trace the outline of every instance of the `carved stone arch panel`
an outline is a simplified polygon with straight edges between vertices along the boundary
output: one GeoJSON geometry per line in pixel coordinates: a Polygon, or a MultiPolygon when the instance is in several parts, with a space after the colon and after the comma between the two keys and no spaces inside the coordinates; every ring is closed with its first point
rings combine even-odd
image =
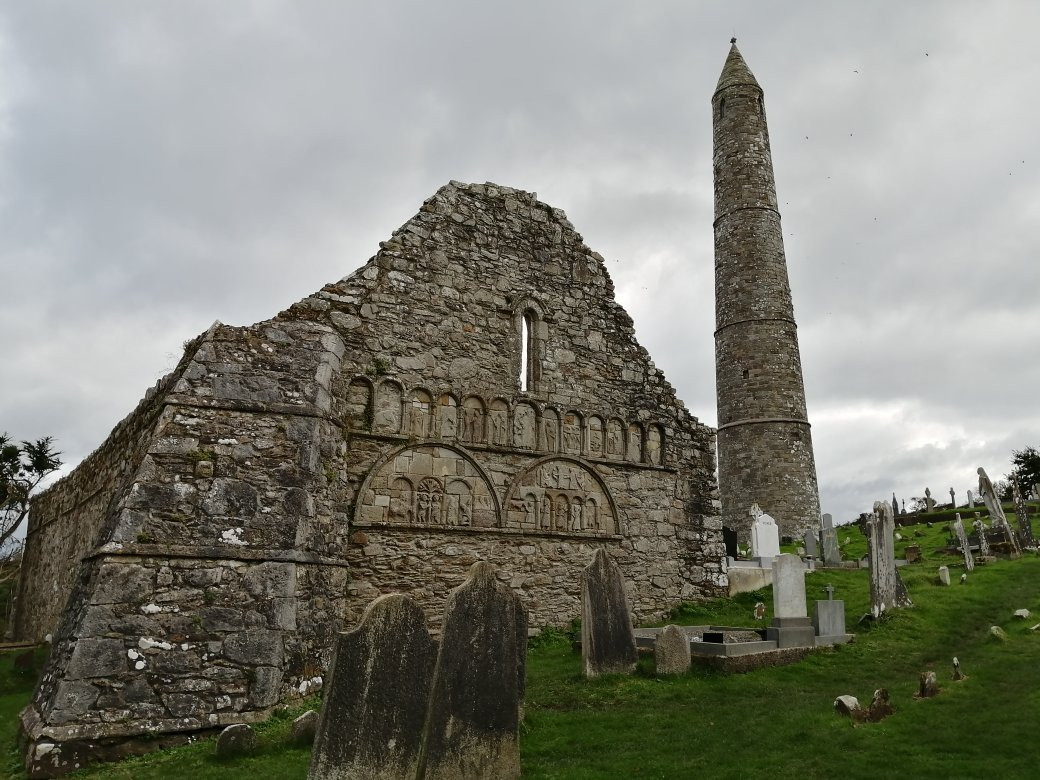
{"type": "Polygon", "coordinates": [[[477,396],[472,395],[465,398],[459,411],[461,418],[459,422],[460,440],[467,443],[483,444],[488,440],[486,431],[487,417],[487,409],[484,400],[477,396]]]}
{"type": "Polygon", "coordinates": [[[434,403],[432,394],[424,388],[416,388],[410,394],[405,432],[411,438],[427,438],[433,435],[434,421],[434,403]]]}
{"type": "Polygon", "coordinates": [[[440,439],[450,441],[458,438],[460,425],[459,420],[459,408],[458,399],[451,393],[443,393],[438,399],[435,412],[434,429],[435,436],[440,439]]]}
{"type": "Polygon", "coordinates": [[[345,399],[344,422],[348,429],[368,431],[372,429],[373,419],[374,385],[367,376],[360,375],[353,378],[348,385],[345,399]]]}
{"type": "Polygon", "coordinates": [[[512,443],[514,447],[533,450],[537,448],[538,440],[537,432],[539,417],[536,407],[532,404],[525,402],[518,402],[513,410],[512,443]]]}
{"type": "Polygon", "coordinates": [[[623,459],[625,455],[627,430],[627,426],[619,419],[615,418],[611,418],[607,424],[607,430],[605,448],[607,458],[619,460],[623,459]]]}
{"type": "Polygon", "coordinates": [[[515,477],[506,494],[506,527],[536,532],[619,534],[621,525],[616,504],[606,484],[593,466],[577,458],[560,455],[551,455],[534,461],[515,477]]]}
{"type": "Polygon", "coordinates": [[[597,415],[591,415],[587,424],[587,428],[588,456],[593,457],[600,458],[604,456],[605,433],[606,434],[603,419],[597,415]]]}
{"type": "Polygon", "coordinates": [[[376,392],[376,399],[373,418],[373,431],[387,433],[400,433],[402,428],[404,388],[397,380],[385,379],[378,386],[376,392]]]}
{"type": "Polygon", "coordinates": [[[568,410],[565,415],[563,424],[562,451],[569,454],[575,455],[579,455],[583,454],[583,432],[584,424],[582,415],[578,412],[573,410],[568,410]]]}
{"type": "Polygon", "coordinates": [[[501,526],[501,504],[490,477],[468,452],[459,447],[445,443],[398,446],[375,463],[363,481],[353,515],[355,524],[384,524],[426,527],[466,526],[492,528],[501,526]]]}
{"type": "Polygon", "coordinates": [[[555,408],[547,407],[542,411],[541,438],[540,449],[547,452],[558,452],[561,444],[561,418],[559,413],[555,408]]]}
{"type": "Polygon", "coordinates": [[[488,414],[487,429],[487,440],[490,444],[498,446],[508,446],[512,440],[512,432],[510,423],[508,402],[501,398],[496,398],[491,401],[488,414]]]}
{"type": "Polygon", "coordinates": [[[638,463],[642,463],[644,458],[643,426],[637,422],[633,422],[628,425],[626,452],[626,459],[632,462],[638,463]]]}

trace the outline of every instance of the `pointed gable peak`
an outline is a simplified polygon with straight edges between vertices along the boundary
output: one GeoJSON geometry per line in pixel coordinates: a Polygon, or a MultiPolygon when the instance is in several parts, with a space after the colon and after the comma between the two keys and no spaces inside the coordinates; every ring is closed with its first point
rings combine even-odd
{"type": "Polygon", "coordinates": [[[759,84],[750,70],[736,45],[736,38],[731,38],[731,47],[718,81],[715,92],[716,94],[726,88],[737,85],[752,85],[761,89],[759,84]]]}

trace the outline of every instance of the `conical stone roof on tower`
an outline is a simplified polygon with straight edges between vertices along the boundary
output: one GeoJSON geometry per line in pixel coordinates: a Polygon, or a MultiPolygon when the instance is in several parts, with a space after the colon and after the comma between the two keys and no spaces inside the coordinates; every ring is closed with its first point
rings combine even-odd
{"type": "Polygon", "coordinates": [[[723,524],[745,535],[751,524],[750,507],[756,503],[775,519],[785,536],[819,524],[820,508],[810,428],[807,416],[799,351],[775,188],[762,90],[736,46],[735,38],[712,98],[715,214],[716,371],[718,415],[718,465],[723,524]]]}

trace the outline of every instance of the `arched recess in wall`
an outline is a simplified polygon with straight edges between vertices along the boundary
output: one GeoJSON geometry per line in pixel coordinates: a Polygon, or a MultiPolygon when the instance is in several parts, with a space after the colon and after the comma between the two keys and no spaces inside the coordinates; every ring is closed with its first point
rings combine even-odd
{"type": "Polygon", "coordinates": [[[373,422],[373,411],[374,387],[372,382],[367,376],[356,376],[350,382],[347,388],[345,401],[344,422],[347,428],[353,430],[371,430],[373,422]]]}
{"type": "Polygon", "coordinates": [[[604,445],[605,431],[603,419],[597,415],[591,415],[587,424],[587,430],[588,452],[589,456],[599,458],[604,456],[604,445]]]}
{"type": "Polygon", "coordinates": [[[427,438],[433,435],[434,411],[433,395],[425,388],[415,388],[410,395],[406,419],[405,432],[408,436],[415,438],[427,438]]]}
{"type": "Polygon", "coordinates": [[[635,463],[642,463],[644,460],[644,451],[643,430],[642,425],[637,422],[633,422],[628,425],[627,448],[626,455],[628,460],[635,463]]]}
{"type": "Polygon", "coordinates": [[[558,410],[551,407],[546,407],[542,412],[542,439],[540,447],[543,451],[552,452],[558,452],[560,448],[561,430],[561,418],[558,410]]]}
{"type": "Polygon", "coordinates": [[[486,440],[485,428],[487,416],[485,403],[481,397],[471,395],[465,398],[460,409],[460,440],[469,443],[483,444],[486,440]]]}
{"type": "Polygon", "coordinates": [[[536,460],[514,478],[506,494],[506,527],[535,532],[587,533],[607,536],[621,533],[621,525],[616,504],[605,482],[592,465],[580,459],[563,455],[552,455],[536,460]]]}
{"type": "Polygon", "coordinates": [[[647,426],[645,459],[650,465],[659,466],[663,465],[665,461],[665,435],[663,427],[655,422],[647,426]]]}
{"type": "Polygon", "coordinates": [[[379,383],[376,392],[376,399],[373,417],[373,431],[383,433],[400,433],[402,425],[404,387],[398,382],[391,379],[385,379],[379,383]]]}
{"type": "Polygon", "coordinates": [[[563,429],[563,445],[562,450],[568,454],[579,455],[583,454],[583,435],[584,424],[582,416],[579,412],[572,410],[568,410],[564,416],[563,429]]]}
{"type": "Polygon", "coordinates": [[[353,515],[353,524],[383,524],[416,527],[474,527],[493,528],[502,526],[501,504],[489,475],[470,454],[460,447],[445,443],[398,446],[382,456],[369,471],[362,483],[353,515]]]}
{"type": "Polygon", "coordinates": [[[451,392],[440,395],[436,405],[434,427],[436,436],[441,439],[446,440],[456,439],[459,433],[459,405],[458,400],[451,392]]]}
{"type": "Polygon", "coordinates": [[[541,303],[533,297],[525,296],[514,303],[512,310],[514,356],[513,364],[520,391],[535,393],[543,390],[542,368],[545,357],[545,343],[548,332],[545,310],[541,303]]]}

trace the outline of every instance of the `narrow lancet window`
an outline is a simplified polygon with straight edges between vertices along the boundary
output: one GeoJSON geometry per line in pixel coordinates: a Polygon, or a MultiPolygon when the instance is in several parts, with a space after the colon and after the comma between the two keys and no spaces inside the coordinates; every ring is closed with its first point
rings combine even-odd
{"type": "Polygon", "coordinates": [[[519,378],[521,391],[526,392],[530,389],[531,367],[531,322],[532,317],[530,312],[525,312],[522,318],[521,325],[521,361],[519,378]]]}

